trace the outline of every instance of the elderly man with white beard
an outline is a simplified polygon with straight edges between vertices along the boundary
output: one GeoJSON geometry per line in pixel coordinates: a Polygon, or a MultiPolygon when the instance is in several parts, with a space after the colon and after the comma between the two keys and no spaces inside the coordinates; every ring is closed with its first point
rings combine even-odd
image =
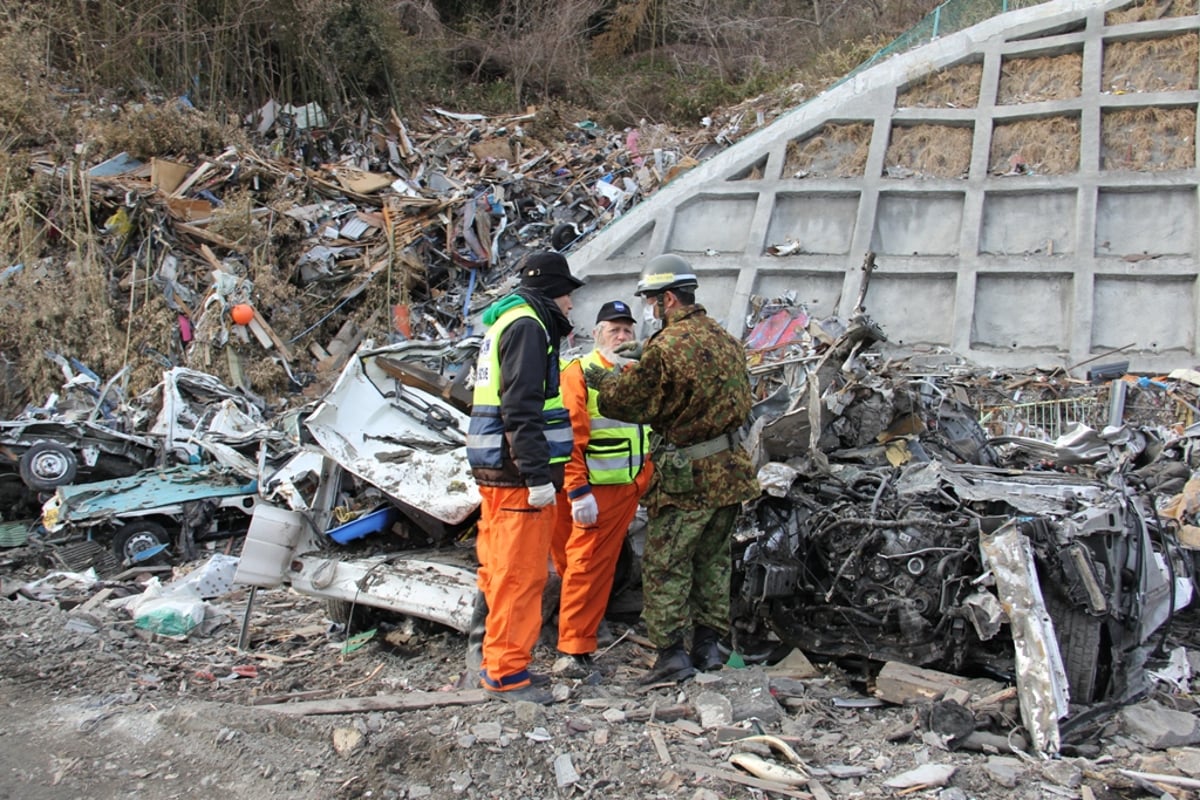
{"type": "Polygon", "coordinates": [[[648,426],[605,418],[598,411],[595,391],[587,388],[582,371],[592,365],[611,370],[628,361],[620,353],[636,352],[635,320],[629,306],[620,300],[604,303],[597,316],[592,352],[563,366],[560,379],[564,405],[570,414],[575,447],[566,468],[558,520],[551,542],[551,556],[562,581],[558,621],[558,649],[573,661],[563,673],[569,677],[598,679],[600,672],[592,657],[597,647],[597,632],[604,617],[622,544],[650,478],[648,426]]]}

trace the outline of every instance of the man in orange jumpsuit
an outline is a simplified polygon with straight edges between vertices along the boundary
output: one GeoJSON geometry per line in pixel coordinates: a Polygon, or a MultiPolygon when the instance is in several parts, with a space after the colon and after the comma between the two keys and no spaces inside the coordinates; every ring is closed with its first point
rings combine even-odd
{"type": "Polygon", "coordinates": [[[597,646],[597,631],[605,614],[623,541],[652,473],[647,460],[649,427],[615,420],[600,415],[596,403],[596,392],[586,387],[582,369],[593,364],[609,370],[626,360],[615,352],[623,344],[635,341],[634,319],[628,305],[618,300],[601,306],[593,332],[595,347],[591,353],[566,365],[561,374],[563,404],[569,412],[575,445],[565,471],[564,492],[559,496],[559,516],[550,551],[561,582],[558,622],[558,649],[573,661],[560,673],[575,678],[599,677],[593,654],[597,646]]]}
{"type": "Polygon", "coordinates": [[[472,411],[467,439],[467,458],[480,491],[482,503],[476,545],[478,560],[477,582],[487,607],[480,676],[483,687],[497,698],[552,703],[552,695],[539,685],[548,681],[527,669],[540,631],[542,591],[547,579],[550,542],[556,522],[555,501],[573,445],[570,423],[559,389],[560,377],[559,341],[570,332],[571,292],[583,283],[571,274],[565,257],[549,250],[529,255],[521,265],[520,288],[486,308],[482,320],[488,327],[477,358],[472,411]]]}

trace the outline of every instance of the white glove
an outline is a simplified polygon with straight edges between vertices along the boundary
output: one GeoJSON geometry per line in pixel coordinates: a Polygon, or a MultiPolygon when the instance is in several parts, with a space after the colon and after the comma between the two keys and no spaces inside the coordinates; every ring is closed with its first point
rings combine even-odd
{"type": "Polygon", "coordinates": [[[575,522],[582,525],[591,525],[596,523],[598,519],[598,506],[594,495],[590,492],[572,501],[571,505],[572,509],[572,517],[575,522]]]}
{"type": "Polygon", "coordinates": [[[555,504],[556,490],[552,484],[548,483],[543,485],[532,486],[528,488],[528,504],[536,508],[540,508],[555,504]]]}

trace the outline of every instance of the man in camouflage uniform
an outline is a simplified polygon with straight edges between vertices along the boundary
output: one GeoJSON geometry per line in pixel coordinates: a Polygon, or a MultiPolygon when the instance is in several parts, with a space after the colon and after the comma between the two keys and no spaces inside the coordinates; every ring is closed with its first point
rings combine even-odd
{"type": "Polygon", "coordinates": [[[731,534],[741,502],[757,497],[760,491],[751,461],[735,436],[751,410],[752,400],[743,346],[694,302],[698,282],[686,260],[668,253],[651,260],[636,292],[651,304],[663,326],[638,353],[627,354],[637,360],[618,373],[590,368],[585,373],[588,385],[597,389],[599,411],[607,417],[648,424],[656,435],[651,457],[656,469],[642,502],[650,516],[643,563],[644,615],[648,636],[658,650],[656,662],[641,682],[681,681],[701,670],[719,669],[724,662],[717,643],[730,627],[731,534]],[[684,648],[688,631],[692,632],[690,653],[684,648]]]}

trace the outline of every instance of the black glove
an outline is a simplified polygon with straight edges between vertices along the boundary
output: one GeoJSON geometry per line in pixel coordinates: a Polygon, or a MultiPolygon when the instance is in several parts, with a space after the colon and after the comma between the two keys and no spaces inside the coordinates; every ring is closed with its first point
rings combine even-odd
{"type": "Polygon", "coordinates": [[[585,382],[589,389],[599,389],[601,385],[610,374],[608,370],[596,364],[590,364],[583,370],[585,382]]]}

